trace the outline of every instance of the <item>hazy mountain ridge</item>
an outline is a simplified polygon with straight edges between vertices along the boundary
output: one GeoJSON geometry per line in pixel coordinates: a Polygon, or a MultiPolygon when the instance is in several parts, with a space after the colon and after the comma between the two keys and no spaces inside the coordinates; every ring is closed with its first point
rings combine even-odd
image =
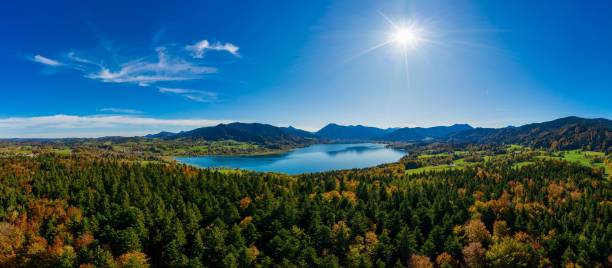
{"type": "Polygon", "coordinates": [[[455,124],[451,126],[440,126],[425,128],[420,127],[410,128],[401,128],[386,134],[379,138],[380,140],[389,141],[421,141],[431,139],[439,139],[444,138],[453,133],[473,129],[473,127],[468,124],[455,124]]]}
{"type": "Polygon", "coordinates": [[[339,125],[334,123],[330,123],[315,133],[318,137],[330,140],[373,140],[392,130],[366,126],[360,125],[351,125],[347,126],[339,125]]]}
{"type": "Polygon", "coordinates": [[[416,127],[412,128],[408,127],[402,128],[389,128],[385,129],[360,125],[353,125],[345,126],[332,123],[315,133],[318,137],[330,140],[367,140],[390,141],[419,141],[446,138],[449,134],[473,128],[467,124],[457,124],[450,126],[438,126],[425,128],[421,127],[416,127]]]}
{"type": "Polygon", "coordinates": [[[304,130],[295,128],[291,126],[287,127],[281,127],[281,129],[288,133],[296,135],[300,137],[311,139],[318,139],[318,138],[314,133],[304,130]]]}
{"type": "Polygon", "coordinates": [[[175,135],[177,135],[177,133],[174,133],[166,131],[163,131],[156,134],[150,134],[143,136],[146,138],[161,138],[159,139],[169,138],[175,135]]]}

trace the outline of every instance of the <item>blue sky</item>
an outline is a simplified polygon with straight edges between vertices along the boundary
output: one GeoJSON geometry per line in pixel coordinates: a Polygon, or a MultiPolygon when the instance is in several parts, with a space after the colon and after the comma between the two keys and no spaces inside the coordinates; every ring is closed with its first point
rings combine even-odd
{"type": "Polygon", "coordinates": [[[475,126],[495,127],[545,121],[569,115],[612,118],[612,19],[612,5],[607,1],[554,1],[366,1],[340,0],[332,1],[15,1],[4,3],[0,13],[0,137],[86,137],[112,135],[140,135],[164,130],[177,131],[232,121],[261,122],[282,126],[292,125],[314,131],[330,122],[388,127],[446,125],[456,123],[469,123],[475,126]],[[407,50],[393,43],[370,50],[374,46],[390,40],[394,27],[388,20],[397,25],[417,25],[421,42],[407,50]]]}

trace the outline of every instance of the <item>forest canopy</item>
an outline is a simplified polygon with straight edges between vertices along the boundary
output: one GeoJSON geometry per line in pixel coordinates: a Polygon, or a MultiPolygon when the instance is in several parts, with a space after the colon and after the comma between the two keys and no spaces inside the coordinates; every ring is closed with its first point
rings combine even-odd
{"type": "Polygon", "coordinates": [[[612,253],[612,190],[609,180],[602,170],[554,159],[541,159],[529,165],[515,167],[505,162],[488,162],[464,168],[407,174],[403,162],[367,169],[288,176],[281,174],[207,170],[174,163],[133,161],[116,158],[101,159],[85,155],[42,154],[35,157],[5,157],[0,159],[0,267],[292,267],[535,267],[579,265],[584,267],[609,266],[612,253]]]}

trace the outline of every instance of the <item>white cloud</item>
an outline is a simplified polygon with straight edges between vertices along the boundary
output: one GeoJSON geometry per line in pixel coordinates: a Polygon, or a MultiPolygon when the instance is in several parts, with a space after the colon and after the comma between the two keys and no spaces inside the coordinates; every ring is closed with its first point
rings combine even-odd
{"type": "MultiPolygon", "coordinates": [[[[163,46],[156,48],[156,56],[152,56],[128,60],[120,60],[114,64],[110,64],[106,61],[93,59],[70,52],[65,56],[65,62],[58,61],[39,55],[34,56],[30,60],[50,66],[63,66],[81,72],[86,78],[108,83],[134,84],[145,87],[153,87],[158,83],[165,83],[201,79],[208,75],[216,73],[216,68],[204,65],[199,61],[192,59],[190,55],[195,58],[202,58],[206,51],[225,51],[238,57],[239,48],[231,43],[210,43],[205,39],[191,46],[175,45],[163,46]]],[[[194,101],[203,102],[213,102],[217,100],[217,94],[207,91],[173,88],[158,88],[161,93],[177,94],[194,101]]],[[[122,58],[117,55],[111,55],[114,60],[122,58]]]]}
{"type": "Polygon", "coordinates": [[[207,40],[202,40],[192,45],[189,45],[185,47],[186,50],[191,52],[194,58],[203,58],[205,53],[209,50],[218,51],[225,51],[235,56],[239,56],[238,51],[239,47],[231,43],[225,43],[217,42],[212,44],[207,40]]]}
{"type": "Polygon", "coordinates": [[[49,66],[59,66],[63,65],[61,62],[45,57],[41,55],[36,55],[30,59],[35,62],[36,62],[49,66]]]}
{"type": "Polygon", "coordinates": [[[0,129],[9,128],[44,127],[72,128],[91,127],[122,125],[177,126],[192,126],[194,127],[210,125],[215,125],[226,121],[202,119],[163,119],[148,117],[121,115],[100,115],[78,116],[74,115],[56,114],[58,115],[31,117],[12,117],[0,119],[0,129]]]}
{"type": "Polygon", "coordinates": [[[171,88],[159,87],[159,92],[164,93],[185,94],[191,91],[187,89],[177,88],[171,88]]]}
{"type": "Polygon", "coordinates": [[[196,90],[180,88],[176,88],[158,87],[160,93],[176,94],[184,97],[193,101],[202,102],[208,102],[208,103],[217,101],[218,97],[216,93],[208,91],[196,90]]]}
{"type": "Polygon", "coordinates": [[[130,109],[116,108],[111,107],[107,108],[103,108],[98,110],[101,112],[107,112],[116,113],[133,114],[143,114],[144,112],[138,110],[130,109]]]}
{"type": "MultiPolygon", "coordinates": [[[[96,65],[101,69],[97,71],[85,74],[85,77],[111,83],[134,83],[144,87],[158,82],[177,81],[200,79],[203,75],[217,72],[216,68],[204,66],[178,58],[175,58],[168,55],[164,46],[157,49],[157,61],[152,61],[145,59],[140,59],[127,62],[121,64],[118,70],[114,71],[107,67],[100,64],[96,65]]],[[[82,63],[86,63],[91,61],[80,58],[76,58],[82,63]]]]}
{"type": "MultiPolygon", "coordinates": [[[[87,59],[77,56],[75,52],[69,52],[67,55],[68,58],[72,60],[78,64],[85,64],[92,65],[96,66],[100,68],[104,68],[105,67],[101,64],[97,62],[87,59]]],[[[83,66],[78,66],[78,68],[76,69],[85,70],[81,67],[83,66]]]]}
{"type": "Polygon", "coordinates": [[[0,118],[0,138],[31,137],[49,138],[66,137],[95,137],[112,135],[125,136],[130,136],[134,133],[139,133],[138,135],[158,132],[163,130],[172,131],[188,130],[200,127],[211,126],[223,123],[232,122],[228,120],[215,120],[195,118],[191,119],[166,119],[128,115],[92,115],[84,116],[57,114],[57,115],[29,117],[18,117],[0,118]]]}

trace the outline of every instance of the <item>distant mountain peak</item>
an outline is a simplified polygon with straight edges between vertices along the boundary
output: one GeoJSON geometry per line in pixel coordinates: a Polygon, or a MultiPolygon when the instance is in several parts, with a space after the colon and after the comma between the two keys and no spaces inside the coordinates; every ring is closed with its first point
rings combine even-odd
{"type": "Polygon", "coordinates": [[[416,127],[412,128],[408,127],[404,128],[400,128],[386,134],[379,139],[389,141],[429,141],[437,139],[442,139],[448,137],[450,134],[466,130],[473,129],[473,127],[468,124],[454,124],[450,126],[436,126],[427,128],[421,127],[416,127]]]}
{"type": "Polygon", "coordinates": [[[146,138],[161,138],[170,137],[174,135],[176,135],[176,133],[174,133],[166,131],[162,131],[156,134],[150,134],[143,136],[146,138]]]}
{"type": "Polygon", "coordinates": [[[457,123],[450,126],[453,127],[466,127],[473,128],[472,126],[466,123],[457,123]]]}
{"type": "Polygon", "coordinates": [[[334,123],[330,123],[315,133],[318,136],[325,139],[334,140],[371,140],[376,138],[384,134],[386,130],[374,127],[365,126],[361,125],[351,125],[345,126],[334,123]]]}

